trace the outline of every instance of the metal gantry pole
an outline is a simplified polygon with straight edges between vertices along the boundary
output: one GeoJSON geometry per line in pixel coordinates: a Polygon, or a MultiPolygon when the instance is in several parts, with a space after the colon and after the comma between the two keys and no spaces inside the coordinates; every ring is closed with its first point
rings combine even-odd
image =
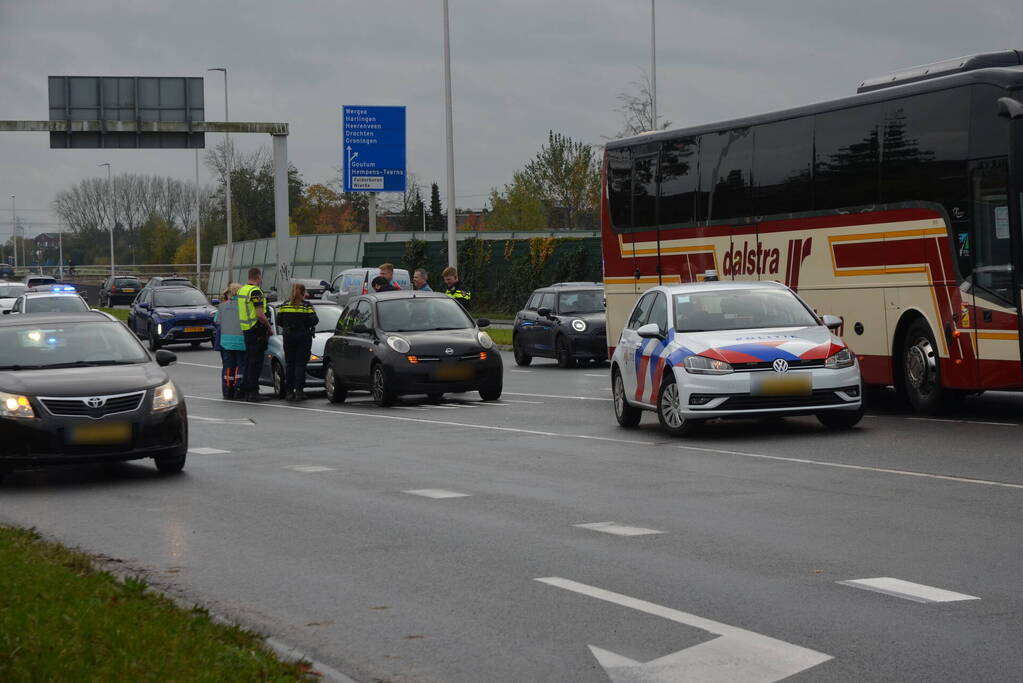
{"type": "Polygon", "coordinates": [[[109,162],[99,164],[99,166],[106,166],[108,171],[107,201],[109,210],[111,211],[110,220],[110,274],[112,278],[115,274],[114,230],[116,223],[114,216],[113,205],[113,192],[111,166],[109,162]]]}
{"type": "Polygon", "coordinates": [[[291,259],[293,250],[289,249],[290,242],[287,143],[287,135],[273,135],[274,191],[274,207],[277,259],[277,278],[278,300],[283,300],[290,297],[291,285],[291,259]]]}
{"type": "Polygon", "coordinates": [[[12,219],[11,224],[12,228],[12,249],[14,253],[14,269],[17,270],[18,266],[18,246],[17,233],[16,210],[16,194],[11,194],[11,205],[12,219]]]}
{"type": "Polygon", "coordinates": [[[448,265],[457,268],[457,252],[454,161],[452,99],[450,53],[449,20],[448,0],[443,0],[443,15],[444,25],[443,29],[444,45],[446,133],[447,141],[446,161],[447,171],[447,207],[448,213],[447,220],[448,242],[448,265]]]}
{"type": "Polygon", "coordinates": [[[656,70],[656,32],[655,9],[655,0],[651,0],[651,108],[652,130],[658,130],[657,100],[656,81],[657,83],[656,70]]]}
{"type": "Polygon", "coordinates": [[[201,239],[200,235],[201,231],[200,202],[199,167],[199,151],[197,147],[195,151],[195,213],[196,211],[195,224],[196,237],[195,241],[196,261],[196,274],[197,278],[196,285],[202,290],[201,273],[201,239]]]}
{"type": "MultiPolygon", "coordinates": [[[[231,181],[232,159],[233,155],[230,140],[230,134],[225,132],[225,141],[226,145],[225,156],[226,180],[226,240],[228,275],[228,282],[232,281],[234,264],[233,253],[231,181]]],[[[222,67],[207,69],[211,71],[222,71],[224,76],[225,123],[229,122],[227,68],[222,67]]]]}

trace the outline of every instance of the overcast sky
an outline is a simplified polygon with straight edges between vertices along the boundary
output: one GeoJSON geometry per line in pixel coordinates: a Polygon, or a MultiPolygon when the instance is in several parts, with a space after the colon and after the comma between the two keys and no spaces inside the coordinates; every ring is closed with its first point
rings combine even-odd
{"type": "MultiPolygon", "coordinates": [[[[231,119],[290,123],[289,156],[308,184],[333,179],[340,161],[340,107],[344,104],[405,105],[408,109],[408,165],[425,184],[438,181],[445,196],[442,0],[268,0],[203,2],[191,0],[0,0],[0,119],[46,119],[48,75],[205,76],[206,119],[223,120],[222,74],[204,72],[209,67],[228,66],[231,119]]],[[[752,114],[851,94],[861,79],[909,66],[984,51],[1023,47],[1023,21],[1018,0],[980,0],[970,3],[924,0],[837,2],[833,0],[657,0],[658,113],[680,126],[752,114]]],[[[500,187],[535,153],[550,128],[595,145],[621,128],[616,97],[650,67],[650,0],[450,0],[457,206],[481,208],[491,187],[500,187]]],[[[0,146],[0,240],[10,235],[10,194],[16,194],[18,215],[31,224],[28,235],[53,229],[50,205],[56,192],[90,176],[107,173],[96,165],[109,160],[114,171],[168,175],[188,180],[194,177],[193,153],[188,150],[49,150],[47,134],[4,133],[0,146]]],[[[236,136],[242,149],[270,144],[269,136],[236,136]]]]}

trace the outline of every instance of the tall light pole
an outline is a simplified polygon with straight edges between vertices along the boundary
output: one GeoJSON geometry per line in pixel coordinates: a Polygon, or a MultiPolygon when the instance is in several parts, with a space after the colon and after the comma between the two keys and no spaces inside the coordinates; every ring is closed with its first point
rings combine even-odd
{"type": "Polygon", "coordinates": [[[14,269],[17,270],[18,266],[18,246],[17,235],[16,212],[15,208],[16,204],[15,199],[17,195],[13,194],[11,195],[12,227],[12,244],[14,255],[14,269]]]}
{"type": "Polygon", "coordinates": [[[452,105],[450,51],[448,0],[443,0],[443,13],[444,27],[443,31],[444,43],[445,91],[447,153],[447,198],[448,218],[447,222],[448,236],[448,265],[457,268],[456,210],[455,203],[455,188],[452,105]]]}
{"type": "MultiPolygon", "coordinates": [[[[234,264],[233,257],[232,214],[231,172],[232,152],[229,133],[225,133],[226,148],[225,153],[226,183],[226,240],[228,275],[228,282],[232,281],[234,264]]],[[[225,123],[229,122],[227,69],[223,67],[209,68],[208,71],[222,71],[224,76],[224,87],[225,123]]]]}
{"type": "Polygon", "coordinates": [[[656,33],[655,10],[655,0],[651,0],[651,104],[652,130],[658,130],[657,102],[656,83],[656,33]]]}
{"type": "Polygon", "coordinates": [[[111,166],[109,162],[105,162],[98,165],[99,167],[106,166],[108,171],[108,186],[107,201],[111,211],[110,238],[110,275],[114,278],[115,272],[114,232],[116,223],[113,211],[113,190],[112,183],[111,166]]]}
{"type": "Polygon", "coordinates": [[[195,204],[196,220],[195,224],[196,236],[196,242],[195,246],[196,256],[196,274],[197,276],[196,285],[202,289],[201,276],[201,260],[200,256],[201,252],[200,248],[201,246],[200,234],[201,230],[200,207],[199,165],[199,152],[197,147],[195,150],[195,204]]]}

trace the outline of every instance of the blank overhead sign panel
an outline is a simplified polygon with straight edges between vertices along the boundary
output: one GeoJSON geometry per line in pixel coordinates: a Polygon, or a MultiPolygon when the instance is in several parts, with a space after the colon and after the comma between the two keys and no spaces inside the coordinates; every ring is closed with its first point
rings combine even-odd
{"type": "Polygon", "coordinates": [[[162,77],[50,76],[49,81],[49,120],[54,121],[100,121],[99,130],[72,133],[69,124],[67,132],[50,132],[50,148],[204,148],[204,134],[200,132],[136,132],[140,126],[134,126],[130,133],[118,130],[117,122],[153,122],[195,123],[204,121],[203,79],[199,77],[162,77]]]}
{"type": "Polygon", "coordinates": [[[344,106],[342,112],[344,187],[345,192],[404,192],[406,188],[406,112],[403,106],[344,106]]]}

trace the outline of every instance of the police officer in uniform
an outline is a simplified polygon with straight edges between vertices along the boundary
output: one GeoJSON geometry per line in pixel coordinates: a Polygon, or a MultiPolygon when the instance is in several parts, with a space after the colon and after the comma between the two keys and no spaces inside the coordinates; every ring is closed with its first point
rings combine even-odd
{"type": "Polygon", "coordinates": [[[310,355],[312,342],[318,320],[314,307],[306,303],[306,286],[294,282],[290,300],[277,308],[277,320],[283,331],[283,345],[285,356],[285,399],[291,402],[303,401],[307,398],[304,394],[306,370],[310,355]]]}
{"type": "Polygon", "coordinates": [[[269,400],[268,396],[260,395],[258,381],[260,376],[269,337],[272,333],[269,321],[265,314],[265,296],[260,287],[262,281],[261,270],[254,267],[249,269],[247,284],[238,289],[237,296],[240,323],[245,343],[245,367],[241,389],[246,402],[256,402],[269,400]]]}
{"type": "Polygon", "coordinates": [[[442,271],[442,277],[446,287],[445,294],[459,302],[469,312],[472,296],[471,291],[464,287],[459,278],[457,269],[453,266],[449,266],[442,271]]]}

